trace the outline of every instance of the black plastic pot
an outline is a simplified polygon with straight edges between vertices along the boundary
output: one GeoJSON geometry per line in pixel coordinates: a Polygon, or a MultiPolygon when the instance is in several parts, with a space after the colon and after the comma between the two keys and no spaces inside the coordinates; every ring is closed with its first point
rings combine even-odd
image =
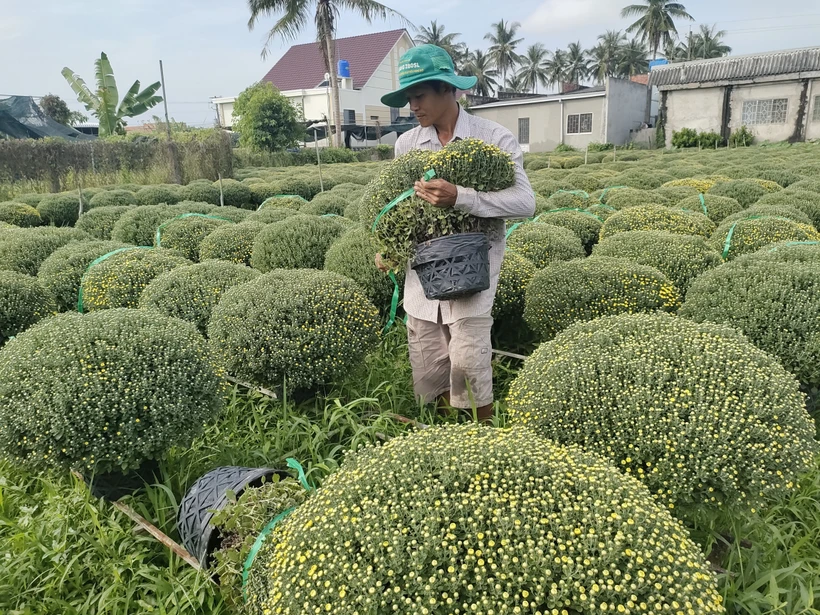
{"type": "Polygon", "coordinates": [[[132,494],[147,484],[156,483],[159,472],[159,463],[155,460],[150,460],[143,463],[138,469],[123,473],[119,472],[96,474],[83,474],[83,480],[88,486],[91,493],[94,497],[106,499],[113,502],[132,494]]]}
{"type": "Polygon", "coordinates": [[[200,563],[203,568],[207,568],[212,553],[219,548],[222,539],[219,532],[211,523],[214,513],[223,509],[227,503],[227,492],[232,491],[237,498],[248,488],[258,487],[265,480],[277,474],[283,477],[288,475],[284,472],[269,468],[249,468],[233,466],[227,466],[214,469],[198,479],[188,490],[179,507],[177,518],[177,526],[184,546],[200,563]]]}
{"type": "Polygon", "coordinates": [[[429,240],[416,246],[416,254],[411,267],[417,272],[426,297],[430,300],[449,300],[466,297],[488,289],[490,285],[489,244],[487,237],[482,233],[462,233],[429,240]]]}

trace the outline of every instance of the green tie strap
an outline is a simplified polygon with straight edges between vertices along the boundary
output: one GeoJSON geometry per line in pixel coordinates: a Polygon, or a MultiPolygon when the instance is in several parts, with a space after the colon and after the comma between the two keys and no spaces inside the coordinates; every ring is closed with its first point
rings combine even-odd
{"type": "MultiPolygon", "coordinates": [[[[820,245],[820,241],[791,241],[793,242],[788,242],[781,247],[792,247],[802,245],[820,245]]],[[[776,252],[779,247],[777,246],[770,249],[769,252],[776,252]]]]}
{"type": "Polygon", "coordinates": [[[620,185],[616,186],[613,186],[605,188],[599,198],[602,202],[603,205],[603,199],[607,193],[608,191],[616,189],[628,188],[628,186],[620,185]]]}
{"type": "Polygon", "coordinates": [[[590,198],[588,193],[582,190],[564,190],[562,189],[557,191],[557,193],[566,193],[571,194],[582,197],[583,199],[587,200],[590,198]]]}
{"type": "Polygon", "coordinates": [[[393,271],[389,271],[388,275],[394,285],[389,316],[387,323],[383,330],[383,334],[388,332],[395,324],[399,300],[400,294],[400,288],[395,274],[393,271]]]}
{"type": "Polygon", "coordinates": [[[512,232],[522,225],[528,222],[535,222],[544,214],[542,213],[535,217],[513,224],[508,230],[505,236],[505,240],[508,239],[512,232]]]}
{"type": "Polygon", "coordinates": [[[299,481],[305,490],[309,491],[313,489],[312,488],[307,481],[306,476],[304,470],[302,466],[296,459],[292,458],[287,458],[286,462],[287,466],[297,471],[299,481]]]}
{"type": "Polygon", "coordinates": [[[730,228],[725,241],[722,255],[724,260],[727,258],[731,247],[731,242],[737,225],[741,222],[759,219],[775,219],[793,222],[793,220],[780,216],[759,215],[757,216],[752,216],[736,221],[730,228]]]}
{"type": "Polygon", "coordinates": [[[221,220],[233,223],[233,221],[216,215],[195,213],[187,213],[176,217],[160,225],[157,229],[155,237],[155,241],[156,247],[161,247],[161,234],[163,229],[168,225],[177,220],[192,217],[197,217],[221,220]]]}
{"type": "MultiPolygon", "coordinates": [[[[384,207],[377,216],[372,226],[372,232],[375,232],[377,225],[381,218],[397,205],[415,194],[415,188],[410,188],[403,192],[384,207]]],[[[424,178],[427,182],[436,177],[436,173],[434,169],[430,169],[424,174],[424,178]]]]}
{"type": "Polygon", "coordinates": [[[154,248],[147,246],[130,246],[114,250],[103,255],[92,261],[88,266],[82,276],[80,282],[78,296],[77,310],[80,314],[84,313],[83,291],[82,289],[84,281],[88,272],[92,267],[121,252],[141,249],[145,249],[149,250],[154,248]]]}
{"type": "Polygon", "coordinates": [[[708,215],[708,210],[703,193],[699,194],[700,203],[703,210],[704,215],[708,215]]]}

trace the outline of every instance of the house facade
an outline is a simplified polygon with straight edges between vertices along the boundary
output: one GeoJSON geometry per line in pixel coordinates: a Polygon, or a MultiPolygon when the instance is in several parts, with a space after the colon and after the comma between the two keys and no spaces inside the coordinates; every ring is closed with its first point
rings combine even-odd
{"type": "MultiPolygon", "coordinates": [[[[379,100],[383,95],[398,88],[398,59],[415,44],[407,31],[402,29],[338,39],[335,41],[337,59],[349,66],[349,73],[342,68],[340,72],[340,104],[343,124],[368,128],[389,126],[401,115],[409,115],[409,111],[402,111],[384,106],[379,100]]],[[[330,85],[327,79],[324,64],[317,42],[292,46],[261,80],[271,83],[300,108],[306,121],[335,123],[330,85]]],[[[233,109],[236,97],[212,98],[221,127],[230,128],[234,122],[233,109]]],[[[363,147],[381,143],[394,144],[396,134],[387,134],[379,140],[354,141],[355,145],[363,147]]],[[[327,139],[321,139],[319,145],[327,145],[327,139]]]]}
{"type": "Polygon", "coordinates": [[[820,138],[820,47],[808,48],[679,63],[657,68],[650,74],[650,83],[661,91],[661,120],[665,126],[667,147],[671,147],[672,134],[684,128],[719,132],[726,140],[734,130],[746,125],[759,141],[783,141],[796,142],[820,138]]]}
{"type": "Polygon", "coordinates": [[[472,107],[471,112],[478,116],[492,120],[508,128],[517,138],[525,152],[550,152],[562,143],[583,150],[591,143],[611,143],[622,145],[630,141],[630,131],[639,129],[644,121],[647,102],[647,86],[630,80],[608,78],[603,85],[582,89],[567,93],[493,102],[472,107]]]}

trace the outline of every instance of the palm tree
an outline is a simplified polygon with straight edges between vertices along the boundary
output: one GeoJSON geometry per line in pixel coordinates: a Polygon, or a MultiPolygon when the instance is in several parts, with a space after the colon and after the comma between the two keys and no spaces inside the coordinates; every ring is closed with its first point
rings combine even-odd
{"type": "Polygon", "coordinates": [[[463,70],[465,74],[474,76],[478,80],[474,89],[475,93],[481,96],[490,96],[497,85],[496,77],[498,77],[498,72],[494,69],[490,57],[481,50],[475,50],[471,55],[463,70]]]}
{"type": "Polygon", "coordinates": [[[555,52],[550,52],[548,57],[544,64],[544,67],[547,73],[547,77],[549,85],[557,85],[560,91],[565,80],[567,64],[567,52],[558,48],[555,52]]]}
{"type": "Polygon", "coordinates": [[[718,31],[716,25],[710,27],[704,24],[700,26],[700,32],[692,37],[691,45],[692,49],[692,59],[709,59],[722,57],[727,55],[733,51],[731,47],[722,42],[722,38],[726,36],[727,32],[723,29],[718,31]]]}
{"type": "Polygon", "coordinates": [[[429,28],[421,26],[418,31],[419,33],[414,37],[414,41],[418,44],[430,44],[438,46],[446,50],[451,57],[458,68],[462,66],[464,62],[466,53],[466,44],[462,42],[457,42],[456,39],[462,35],[459,33],[451,33],[445,34],[445,27],[438,25],[437,21],[433,20],[429,28]]]}
{"type": "Polygon", "coordinates": [[[598,36],[598,44],[586,52],[590,63],[590,76],[594,76],[598,83],[603,83],[606,77],[615,75],[617,71],[618,61],[618,54],[627,41],[626,35],[620,31],[607,30],[604,34],[598,36]]]}
{"type": "Polygon", "coordinates": [[[618,56],[618,64],[617,69],[618,75],[626,78],[649,72],[649,63],[647,51],[645,44],[637,38],[634,38],[620,48],[618,56]]]}
{"type": "Polygon", "coordinates": [[[485,35],[484,38],[492,43],[488,51],[490,57],[495,65],[496,69],[501,73],[502,81],[506,82],[507,72],[514,69],[521,59],[516,52],[516,48],[524,40],[521,38],[515,38],[518,30],[522,25],[517,22],[508,23],[503,20],[492,24],[493,31],[485,35]]]}
{"type": "Polygon", "coordinates": [[[627,32],[631,33],[635,32],[639,34],[642,41],[649,44],[653,59],[657,58],[659,49],[677,34],[677,29],[674,22],[675,18],[686,19],[691,21],[695,20],[686,10],[683,4],[666,0],[642,0],[643,4],[633,4],[622,9],[621,16],[626,17],[638,16],[637,20],[627,28],[627,32]]]}
{"type": "Polygon", "coordinates": [[[527,48],[525,55],[522,58],[522,66],[518,74],[521,78],[525,89],[532,91],[537,94],[539,84],[546,86],[548,82],[548,77],[545,65],[549,53],[541,43],[535,43],[527,48]]]}
{"type": "Polygon", "coordinates": [[[580,42],[575,42],[570,44],[567,50],[565,74],[565,81],[574,84],[579,84],[589,76],[590,72],[590,63],[580,42]]]}
{"type": "Polygon", "coordinates": [[[504,91],[516,93],[524,93],[529,90],[524,77],[521,73],[510,74],[505,83],[504,91]]]}
{"type": "Polygon", "coordinates": [[[271,42],[279,36],[287,40],[294,40],[311,21],[315,23],[317,39],[326,70],[330,75],[336,132],[335,139],[337,147],[342,145],[341,114],[338,76],[336,68],[336,55],[335,36],[341,9],[348,9],[359,14],[369,24],[376,18],[385,19],[396,16],[409,26],[409,21],[398,12],[374,0],[247,0],[251,15],[247,26],[252,30],[261,18],[273,14],[280,15],[268,34],[267,40],[261,54],[263,58],[267,56],[271,42]]]}
{"type": "Polygon", "coordinates": [[[689,48],[685,43],[673,38],[671,38],[664,43],[664,47],[662,52],[664,57],[670,62],[677,62],[686,61],[691,58],[690,55],[689,48]]]}

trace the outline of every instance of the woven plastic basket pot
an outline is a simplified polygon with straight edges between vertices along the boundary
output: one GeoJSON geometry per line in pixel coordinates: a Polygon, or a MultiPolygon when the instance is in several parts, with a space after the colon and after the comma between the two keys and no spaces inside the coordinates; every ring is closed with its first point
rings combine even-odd
{"type": "Polygon", "coordinates": [[[488,289],[490,285],[489,252],[489,241],[483,233],[463,233],[433,239],[417,245],[412,267],[417,272],[426,297],[430,300],[449,300],[466,297],[488,289]]]}
{"type": "Polygon", "coordinates": [[[285,477],[287,473],[268,468],[250,468],[230,466],[215,469],[200,477],[188,490],[179,507],[177,518],[177,525],[184,546],[200,563],[203,568],[207,568],[213,552],[219,548],[222,538],[219,532],[211,523],[214,513],[223,509],[228,502],[227,493],[232,490],[237,499],[246,489],[260,486],[264,480],[276,474],[285,477]]]}

